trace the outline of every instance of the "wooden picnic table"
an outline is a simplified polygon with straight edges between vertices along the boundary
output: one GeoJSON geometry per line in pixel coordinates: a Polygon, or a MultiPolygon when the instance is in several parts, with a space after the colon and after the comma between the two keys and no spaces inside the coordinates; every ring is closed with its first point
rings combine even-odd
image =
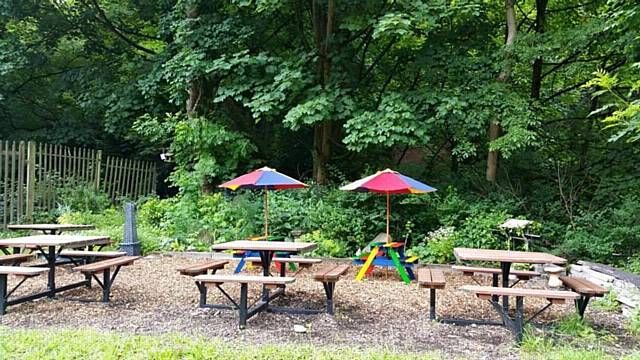
{"type": "MultiPolygon", "coordinates": [[[[267,241],[239,240],[216,244],[211,247],[213,251],[222,251],[231,250],[235,251],[258,252],[260,257],[264,277],[271,276],[270,269],[273,257],[276,253],[286,253],[286,255],[297,254],[310,251],[316,248],[318,244],[303,242],[267,241]]],[[[270,294],[269,288],[268,284],[263,284],[261,303],[252,310],[254,314],[261,311],[268,311],[294,313],[310,313],[303,309],[276,308],[269,305],[269,302],[283,294],[286,286],[283,282],[274,293],[270,294]]],[[[284,271],[281,271],[280,276],[281,278],[285,276],[284,271]]],[[[281,266],[282,270],[287,266],[281,266]]]]}
{"type": "Polygon", "coordinates": [[[8,225],[7,229],[15,231],[26,230],[41,231],[45,234],[50,235],[56,235],[60,234],[64,231],[92,230],[96,227],[92,225],[76,224],[14,224],[12,225],[8,225]]]}
{"type": "Polygon", "coordinates": [[[46,259],[47,263],[46,267],[49,269],[48,276],[48,287],[46,291],[25,297],[19,300],[13,301],[13,303],[18,303],[35,299],[46,296],[50,297],[54,297],[56,293],[83,286],[88,286],[90,283],[90,279],[66,285],[60,287],[56,287],[55,274],[56,261],[61,251],[66,248],[71,249],[85,247],[92,248],[95,246],[101,247],[111,244],[111,239],[107,236],[92,236],[70,235],[36,235],[30,236],[4,239],[0,239],[0,250],[6,254],[9,254],[7,248],[12,247],[15,253],[19,253],[21,249],[29,248],[38,251],[46,259]]]}
{"type": "MultiPolygon", "coordinates": [[[[466,248],[454,248],[454,254],[457,259],[461,261],[478,261],[499,262],[501,266],[502,287],[509,288],[509,277],[512,263],[539,264],[565,264],[568,260],[551,254],[539,252],[512,251],[506,250],[480,249],[466,248]]],[[[508,312],[509,306],[509,299],[508,295],[504,295],[502,304],[504,312],[508,312]]]]}

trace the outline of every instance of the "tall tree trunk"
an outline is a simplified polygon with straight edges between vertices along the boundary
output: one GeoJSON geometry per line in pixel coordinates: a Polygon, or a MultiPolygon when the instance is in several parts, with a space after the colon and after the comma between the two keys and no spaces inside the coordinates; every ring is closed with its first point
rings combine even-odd
{"type": "MultiPolygon", "coordinates": [[[[535,99],[539,99],[540,95],[542,78],[542,71],[543,61],[542,57],[537,57],[534,61],[532,69],[531,92],[531,98],[535,99]]],[[[546,11],[548,0],[536,0],[536,33],[540,34],[544,33],[545,29],[546,15],[546,11]]]]}
{"type": "MultiPolygon", "coordinates": [[[[330,43],[334,25],[334,11],[335,5],[334,0],[328,0],[327,3],[326,13],[323,5],[320,0],[313,0],[312,5],[312,16],[316,46],[318,55],[317,70],[319,81],[323,88],[328,85],[331,75],[330,43]]],[[[313,177],[317,184],[326,184],[328,180],[328,174],[327,165],[330,159],[331,153],[331,140],[333,132],[331,119],[325,119],[320,123],[316,124],[314,128],[314,141],[312,153],[313,157],[313,177]]]]}
{"type": "MultiPolygon", "coordinates": [[[[511,48],[516,39],[517,29],[514,6],[515,0],[505,0],[505,9],[507,33],[506,37],[505,46],[507,48],[511,48]]],[[[489,150],[487,158],[486,180],[492,183],[496,183],[498,164],[499,154],[499,150],[489,150]]],[[[510,49],[507,49],[506,54],[505,64],[497,79],[498,82],[503,83],[508,82],[511,72],[511,65],[509,60],[510,54],[510,49]]],[[[490,122],[488,134],[489,143],[494,141],[501,135],[501,128],[498,120],[490,122]]]]}

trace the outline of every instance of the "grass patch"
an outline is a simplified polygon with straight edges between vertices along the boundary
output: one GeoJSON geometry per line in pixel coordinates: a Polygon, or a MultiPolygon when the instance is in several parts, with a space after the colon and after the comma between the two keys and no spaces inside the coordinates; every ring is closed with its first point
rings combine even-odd
{"type": "Polygon", "coordinates": [[[614,290],[610,290],[606,295],[598,299],[593,301],[590,305],[594,308],[605,311],[612,312],[616,312],[616,313],[621,311],[621,305],[617,299],[617,295],[614,290]]]}
{"type": "Polygon", "coordinates": [[[437,355],[414,354],[402,354],[389,351],[360,351],[353,349],[320,348],[307,345],[296,346],[288,345],[241,346],[222,341],[176,335],[151,336],[147,335],[125,335],[87,330],[16,330],[0,326],[0,359],[106,359],[155,359],[159,360],[170,359],[256,359],[287,360],[292,359],[347,360],[373,359],[388,360],[425,359],[440,359],[437,355]]]}

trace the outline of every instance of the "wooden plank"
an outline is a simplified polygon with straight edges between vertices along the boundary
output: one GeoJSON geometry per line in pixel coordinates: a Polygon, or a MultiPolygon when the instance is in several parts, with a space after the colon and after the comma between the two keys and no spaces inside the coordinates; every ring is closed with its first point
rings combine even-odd
{"type": "Polygon", "coordinates": [[[26,159],[25,142],[20,140],[18,150],[18,158],[17,181],[17,207],[16,211],[17,215],[17,221],[22,223],[24,214],[25,207],[25,203],[24,184],[25,183],[24,174],[26,159]]]}
{"type": "Polygon", "coordinates": [[[127,266],[133,264],[134,261],[140,258],[140,256],[123,256],[114,258],[92,263],[84,265],[77,266],[72,269],[78,271],[85,273],[93,273],[102,271],[106,269],[118,266],[127,266]]]}
{"type": "Polygon", "coordinates": [[[15,200],[14,202],[15,196],[14,191],[16,164],[16,154],[15,141],[13,141],[11,148],[11,158],[10,181],[10,188],[9,192],[10,196],[9,217],[9,222],[12,223],[14,222],[15,208],[15,200]]]}
{"type": "Polygon", "coordinates": [[[115,258],[125,256],[127,252],[117,251],[96,251],[74,250],[64,250],[60,252],[60,256],[66,257],[79,258],[89,257],[100,258],[115,258]]]}
{"type": "Polygon", "coordinates": [[[16,266],[0,266],[0,274],[9,275],[29,276],[33,276],[46,273],[50,270],[47,268],[36,267],[16,266]]]}
{"type": "MultiPolygon", "coordinates": [[[[109,182],[110,170],[111,172],[110,166],[110,162],[111,158],[106,156],[106,160],[104,172],[104,181],[102,181],[102,187],[104,192],[110,195],[110,190],[108,186],[109,182]]],[[[96,180],[97,183],[100,180],[96,180]]]]}
{"type": "MultiPolygon", "coordinates": [[[[272,262],[290,263],[309,264],[317,264],[322,262],[322,259],[296,257],[283,258],[282,257],[273,257],[272,262]]],[[[261,262],[261,259],[258,257],[248,257],[243,260],[250,262],[261,262]]]]}
{"type": "Polygon", "coordinates": [[[155,166],[155,164],[152,169],[152,180],[151,184],[152,188],[152,194],[156,194],[157,176],[157,170],[155,166]]]}
{"type": "Polygon", "coordinates": [[[601,296],[608,293],[608,289],[600,286],[588,280],[581,278],[570,276],[561,276],[560,278],[563,283],[566,287],[570,288],[579,293],[582,294],[594,296],[601,296]]]}
{"type": "MultiPolygon", "coordinates": [[[[502,270],[498,268],[472,267],[474,266],[458,266],[454,265],[451,269],[463,272],[466,275],[473,275],[474,273],[497,274],[501,274],[502,270]]],[[[540,276],[541,274],[537,272],[533,271],[525,270],[511,270],[509,274],[521,277],[529,277],[540,276]]]]}
{"type": "MultiPolygon", "coordinates": [[[[9,206],[8,208],[9,182],[9,148],[8,141],[5,141],[3,145],[3,149],[4,154],[3,159],[3,200],[3,228],[8,224],[8,216],[9,206]]],[[[2,145],[1,141],[0,145],[2,145]]]]}
{"type": "Polygon", "coordinates": [[[20,253],[16,254],[4,255],[0,256],[0,265],[5,264],[13,265],[13,264],[25,262],[35,258],[35,254],[25,254],[20,253]]]}
{"type": "Polygon", "coordinates": [[[143,189],[143,195],[147,195],[151,193],[152,170],[152,164],[154,163],[147,161],[145,167],[144,177],[143,184],[144,188],[143,189]]]}
{"type": "Polygon", "coordinates": [[[240,283],[254,283],[270,285],[283,285],[295,282],[295,278],[291,277],[258,276],[240,275],[200,275],[195,277],[195,281],[199,282],[208,283],[227,283],[231,282],[240,283]]]}
{"type": "Polygon", "coordinates": [[[144,166],[143,161],[137,161],[136,173],[135,180],[135,195],[134,193],[135,198],[139,198],[142,194],[142,183],[144,166]]]}
{"type": "Polygon", "coordinates": [[[95,229],[95,226],[86,224],[14,224],[7,227],[10,230],[24,230],[47,231],[68,231],[87,230],[91,230],[95,229]]]}
{"type": "Polygon", "coordinates": [[[273,241],[261,241],[239,240],[229,242],[216,244],[211,247],[213,251],[230,250],[261,251],[272,251],[295,252],[310,251],[316,248],[317,244],[313,243],[297,242],[273,241]]]}
{"type": "Polygon", "coordinates": [[[100,189],[101,172],[102,162],[102,152],[101,150],[97,150],[94,162],[95,180],[95,187],[96,189],[100,189]]]}
{"type": "Polygon", "coordinates": [[[36,144],[30,140],[27,144],[27,163],[26,196],[26,218],[29,222],[33,220],[33,214],[35,198],[36,166],[36,144]]]}
{"type": "Polygon", "coordinates": [[[482,249],[460,248],[454,248],[454,254],[458,260],[475,261],[507,262],[512,263],[528,263],[532,264],[537,263],[563,264],[567,262],[567,260],[550,254],[537,252],[511,251],[503,250],[482,249]]]}
{"type": "Polygon", "coordinates": [[[181,267],[177,269],[182,275],[186,275],[191,276],[205,274],[208,270],[213,269],[222,269],[230,262],[227,260],[211,260],[203,262],[197,264],[193,264],[181,267]]]}
{"type": "Polygon", "coordinates": [[[461,287],[461,290],[469,291],[470,292],[481,295],[515,296],[532,297],[538,298],[555,299],[575,300],[581,296],[575,292],[569,291],[547,290],[523,288],[508,288],[502,287],[480,286],[465,285],[461,287]]]}
{"type": "Polygon", "coordinates": [[[11,247],[27,247],[40,246],[44,247],[53,246],[58,246],[70,248],[75,248],[93,245],[110,245],[112,240],[107,236],[95,236],[73,235],[66,235],[38,235],[4,239],[0,239],[0,246],[11,247]]]}

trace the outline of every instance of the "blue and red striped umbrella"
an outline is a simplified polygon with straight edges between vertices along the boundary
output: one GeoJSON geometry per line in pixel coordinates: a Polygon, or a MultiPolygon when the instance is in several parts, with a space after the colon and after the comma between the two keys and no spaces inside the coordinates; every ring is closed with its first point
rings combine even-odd
{"type": "Polygon", "coordinates": [[[268,167],[264,167],[219,185],[219,187],[229,189],[234,191],[241,188],[248,189],[264,189],[265,199],[265,238],[268,238],[268,215],[269,211],[268,206],[268,190],[276,190],[302,188],[310,187],[308,185],[276,171],[276,170],[268,167]]]}
{"type": "Polygon", "coordinates": [[[342,187],[341,190],[369,192],[385,193],[387,196],[387,225],[386,223],[387,242],[390,238],[389,234],[390,212],[390,194],[422,194],[437,191],[437,189],[404,175],[390,169],[386,169],[342,187]]]}

